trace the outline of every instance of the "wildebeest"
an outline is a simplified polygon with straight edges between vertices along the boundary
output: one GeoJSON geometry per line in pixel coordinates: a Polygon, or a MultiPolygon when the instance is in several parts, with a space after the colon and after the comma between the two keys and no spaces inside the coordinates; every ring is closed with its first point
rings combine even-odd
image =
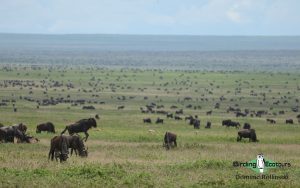
{"type": "Polygon", "coordinates": [[[276,124],[276,121],[272,119],[266,119],[267,121],[268,122],[272,124],[276,124]]]}
{"type": "Polygon", "coordinates": [[[144,118],[143,121],[145,123],[152,123],[151,119],[149,118],[144,118]]]}
{"type": "Polygon", "coordinates": [[[45,122],[47,123],[44,123],[37,125],[36,129],[36,133],[41,133],[43,131],[47,131],[49,133],[55,133],[55,129],[54,124],[50,122],[45,122]]]}
{"type": "Polygon", "coordinates": [[[232,121],[229,119],[225,120],[222,121],[222,126],[226,126],[232,121]]]}
{"type": "Polygon", "coordinates": [[[211,115],[212,113],[212,109],[211,111],[207,111],[206,114],[207,115],[211,115]]]}
{"type": "Polygon", "coordinates": [[[212,122],[208,121],[205,127],[206,128],[211,128],[211,123],[212,122]]]}
{"type": "Polygon", "coordinates": [[[248,115],[246,113],[238,112],[236,112],[236,117],[246,117],[248,115]]]}
{"type": "Polygon", "coordinates": [[[25,133],[20,130],[15,126],[8,126],[6,127],[1,127],[0,130],[0,141],[3,142],[14,142],[14,138],[16,138],[21,141],[26,141],[25,133]]]}
{"type": "Polygon", "coordinates": [[[156,123],[157,124],[161,123],[162,125],[164,120],[160,118],[157,118],[156,123]]]}
{"type": "Polygon", "coordinates": [[[83,106],[82,109],[89,110],[94,110],[97,109],[93,106],[83,106]]]}
{"type": "Polygon", "coordinates": [[[95,116],[95,119],[100,119],[99,115],[97,113],[95,116]]]}
{"type": "Polygon", "coordinates": [[[243,129],[239,131],[238,130],[238,135],[237,140],[238,142],[242,140],[242,138],[249,138],[249,143],[250,141],[254,142],[258,142],[255,130],[253,129],[243,129]]]}
{"type": "Polygon", "coordinates": [[[238,128],[240,127],[240,123],[239,122],[235,122],[228,119],[229,120],[223,120],[222,122],[222,126],[226,125],[224,126],[228,127],[232,127],[230,126],[238,128]]]}
{"type": "Polygon", "coordinates": [[[73,124],[66,126],[66,127],[62,132],[61,134],[64,134],[67,129],[70,135],[73,135],[75,133],[84,132],[86,137],[85,136],[85,141],[87,141],[89,134],[86,132],[92,127],[97,127],[97,124],[95,119],[94,118],[91,118],[87,119],[82,119],[78,121],[73,124]]]}
{"type": "Polygon", "coordinates": [[[120,110],[125,108],[125,106],[123,104],[122,106],[118,106],[117,109],[120,110]]]}
{"type": "Polygon", "coordinates": [[[194,125],[194,129],[199,129],[200,127],[200,120],[199,119],[195,119],[194,122],[193,127],[194,125]]]}
{"type": "Polygon", "coordinates": [[[175,114],[183,114],[183,109],[181,109],[176,111],[175,110],[175,114]]]}
{"type": "Polygon", "coordinates": [[[166,117],[167,115],[167,118],[173,118],[173,114],[171,113],[167,113],[166,117]]]}
{"type": "Polygon", "coordinates": [[[243,129],[250,129],[251,127],[252,126],[248,123],[244,123],[243,129]]]}
{"type": "Polygon", "coordinates": [[[293,119],[286,119],[286,124],[293,124],[293,119]]]}
{"type": "Polygon", "coordinates": [[[60,160],[60,162],[66,161],[68,157],[69,152],[69,148],[71,148],[71,149],[79,152],[79,156],[83,157],[87,157],[87,151],[82,140],[79,136],[75,135],[68,136],[64,135],[59,135],[61,136],[56,136],[51,139],[50,150],[49,149],[48,159],[54,160],[54,156],[57,160],[58,157],[60,160]]]}
{"type": "Polygon", "coordinates": [[[177,135],[175,134],[170,132],[166,132],[164,138],[164,142],[163,146],[166,147],[167,150],[171,148],[169,147],[175,146],[173,147],[177,147],[177,141],[176,143],[177,135]]]}
{"type": "Polygon", "coordinates": [[[174,119],[177,120],[181,120],[183,119],[179,116],[175,116],[174,119]]]}

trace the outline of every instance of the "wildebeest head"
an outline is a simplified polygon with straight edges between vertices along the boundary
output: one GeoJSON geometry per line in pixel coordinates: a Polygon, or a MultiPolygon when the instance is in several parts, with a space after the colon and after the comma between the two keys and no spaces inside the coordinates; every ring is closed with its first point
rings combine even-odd
{"type": "Polygon", "coordinates": [[[96,128],[97,127],[97,123],[95,119],[93,118],[89,118],[88,121],[89,122],[91,126],[96,128]]]}
{"type": "Polygon", "coordinates": [[[78,136],[77,142],[79,154],[79,156],[83,157],[87,157],[88,155],[88,148],[85,148],[84,143],[82,138],[81,140],[78,136]]]}
{"type": "Polygon", "coordinates": [[[21,123],[16,127],[22,132],[25,133],[27,130],[27,126],[25,124],[21,123]]]}

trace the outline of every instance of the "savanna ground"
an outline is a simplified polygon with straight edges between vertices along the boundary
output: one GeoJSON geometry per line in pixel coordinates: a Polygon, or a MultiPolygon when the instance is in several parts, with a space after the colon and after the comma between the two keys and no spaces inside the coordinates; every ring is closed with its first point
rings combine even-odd
{"type": "Polygon", "coordinates": [[[0,187],[162,187],[256,187],[260,186],[275,187],[300,187],[300,138],[299,134],[300,128],[296,118],[298,114],[290,109],[298,106],[300,73],[232,72],[176,71],[125,69],[106,69],[89,66],[37,66],[24,65],[2,66],[0,70],[1,100],[6,100],[7,106],[0,106],[1,124],[10,125],[22,122],[29,127],[28,133],[40,139],[38,144],[0,144],[0,187]],[[93,117],[99,113],[98,127],[88,131],[90,136],[86,144],[90,152],[87,158],[72,156],[64,164],[48,160],[50,140],[54,135],[45,133],[35,134],[36,124],[50,121],[55,124],[58,136],[65,126],[82,118],[93,117]],[[258,175],[247,168],[233,168],[232,161],[246,162],[256,158],[258,153],[263,153],[267,159],[279,162],[291,162],[292,168],[274,169],[269,173],[279,175],[289,174],[289,180],[236,180],[235,175],[258,175]],[[198,115],[201,122],[200,130],[195,130],[184,120],[167,119],[164,114],[142,114],[139,108],[152,103],[165,106],[161,109],[174,113],[176,109],[169,109],[173,104],[184,111],[183,117],[190,115],[198,115]],[[241,123],[248,122],[256,131],[259,142],[250,144],[247,140],[236,142],[237,129],[222,127],[221,122],[225,119],[232,119],[241,123]],[[36,100],[52,98],[76,99],[86,99],[86,105],[93,105],[97,110],[83,110],[81,105],[74,106],[70,103],[62,103],[46,106],[40,105],[38,109],[36,100]],[[229,106],[236,108],[254,110],[267,110],[268,114],[261,117],[243,117],[236,118],[234,113],[225,112],[229,106]],[[162,146],[165,131],[175,132],[178,137],[178,147],[167,151],[162,146]],[[157,117],[164,118],[164,124],[144,124],[141,119],[150,117],[154,122],[157,117]],[[26,80],[33,81],[13,86],[4,80],[26,80]],[[274,126],[266,122],[266,118],[274,118],[277,122],[274,126]],[[203,129],[207,121],[212,121],[212,129],[203,129]],[[284,124],[287,118],[294,119],[295,125],[284,124]],[[215,103],[220,103],[220,109],[214,109],[215,103]],[[208,110],[213,110],[211,117],[206,115],[208,110]],[[116,108],[122,105],[126,106],[121,111],[116,108]],[[68,89],[67,83],[71,83],[74,87],[68,89]],[[282,110],[286,112],[282,116],[277,113],[282,110]],[[13,113],[13,103],[18,111],[13,113]],[[221,95],[227,99],[220,101],[221,95]],[[33,103],[24,99],[34,99],[33,103]],[[190,103],[193,108],[186,108],[190,103]],[[191,100],[183,99],[191,96],[191,100]],[[272,103],[280,101],[278,105],[272,103]],[[194,106],[199,107],[195,111],[194,106]]]}

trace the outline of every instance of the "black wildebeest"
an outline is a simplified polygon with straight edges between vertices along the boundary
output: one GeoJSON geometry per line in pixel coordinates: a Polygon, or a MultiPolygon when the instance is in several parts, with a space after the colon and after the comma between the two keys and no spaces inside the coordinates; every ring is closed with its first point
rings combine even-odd
{"type": "Polygon", "coordinates": [[[36,133],[41,133],[43,131],[47,131],[49,133],[55,133],[55,129],[54,124],[50,122],[45,122],[47,123],[44,123],[37,125],[36,129],[36,133]]]}
{"type": "Polygon", "coordinates": [[[75,135],[68,136],[64,135],[59,135],[61,136],[56,136],[51,139],[50,150],[49,149],[48,159],[54,160],[54,156],[56,159],[56,161],[59,157],[60,161],[61,162],[66,161],[68,157],[69,152],[69,148],[71,148],[71,152],[72,154],[72,150],[78,151],[79,152],[79,156],[83,157],[87,157],[87,151],[82,140],[79,136],[75,135]]]}
{"type": "Polygon", "coordinates": [[[251,125],[248,123],[244,123],[243,129],[251,129],[251,125]]]}
{"type": "Polygon", "coordinates": [[[208,121],[205,127],[206,128],[211,128],[211,123],[212,122],[208,121]]]}
{"type": "Polygon", "coordinates": [[[160,118],[157,118],[156,123],[157,124],[161,123],[162,125],[164,120],[160,118]]]}
{"type": "Polygon", "coordinates": [[[242,138],[249,138],[249,143],[250,141],[254,142],[258,142],[255,130],[253,129],[243,129],[239,131],[238,130],[238,135],[237,140],[238,142],[242,140],[242,138]]]}
{"type": "Polygon", "coordinates": [[[75,133],[84,132],[86,137],[85,136],[85,141],[87,141],[89,134],[86,132],[92,127],[97,127],[97,124],[95,119],[94,118],[91,118],[87,119],[82,119],[78,121],[73,124],[66,126],[66,127],[62,132],[61,134],[64,134],[67,129],[70,135],[73,135],[75,133]]]}
{"type": "Polygon", "coordinates": [[[149,118],[144,118],[143,121],[145,123],[152,123],[151,119],[149,118]]]}
{"type": "Polygon", "coordinates": [[[194,129],[199,129],[200,127],[200,120],[198,119],[194,119],[194,125],[193,123],[194,129]]]}
{"type": "Polygon", "coordinates": [[[293,124],[293,119],[286,119],[286,124],[293,124]]]}
{"type": "Polygon", "coordinates": [[[166,132],[164,138],[164,142],[163,146],[166,147],[167,150],[171,148],[172,146],[177,147],[177,141],[176,143],[177,135],[175,134],[170,132],[166,132]]]}

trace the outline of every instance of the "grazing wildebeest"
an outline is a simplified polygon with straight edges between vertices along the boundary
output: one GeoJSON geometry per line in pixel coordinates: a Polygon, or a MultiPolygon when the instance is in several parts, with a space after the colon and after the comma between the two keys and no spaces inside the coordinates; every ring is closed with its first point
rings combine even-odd
{"type": "Polygon", "coordinates": [[[51,139],[51,141],[50,150],[48,155],[48,159],[54,160],[54,156],[56,158],[56,162],[59,157],[60,161],[61,162],[66,161],[68,157],[69,152],[69,148],[71,148],[71,154],[73,150],[74,150],[79,152],[79,156],[83,157],[87,157],[87,151],[82,140],[79,136],[75,135],[68,136],[64,135],[59,135],[61,136],[56,136],[51,139]]]}
{"type": "Polygon", "coordinates": [[[188,120],[194,119],[192,118],[194,117],[190,115],[190,116],[185,117],[185,121],[188,120]]]}
{"type": "Polygon", "coordinates": [[[49,134],[49,132],[51,133],[55,133],[55,129],[54,124],[50,122],[45,122],[47,123],[44,123],[37,125],[36,129],[36,133],[41,133],[43,131],[47,131],[49,134]]]}
{"type": "Polygon", "coordinates": [[[244,123],[243,129],[250,129],[251,127],[252,126],[248,123],[244,123]]]}
{"type": "Polygon", "coordinates": [[[193,126],[194,124],[194,129],[199,129],[200,127],[200,120],[196,119],[195,118],[194,122],[193,126]]]}
{"type": "Polygon", "coordinates": [[[175,116],[174,119],[177,120],[181,120],[183,119],[179,116],[175,116]]]}
{"type": "Polygon", "coordinates": [[[272,119],[267,119],[267,123],[268,122],[272,124],[276,124],[276,121],[272,119]]]}
{"type": "Polygon", "coordinates": [[[97,109],[93,106],[83,106],[82,109],[89,110],[94,110],[97,109]]]}
{"type": "Polygon", "coordinates": [[[100,119],[99,115],[97,113],[95,116],[95,119],[100,119]]]}
{"type": "Polygon", "coordinates": [[[232,127],[230,126],[238,128],[240,127],[240,123],[239,122],[235,122],[230,120],[223,120],[222,123],[223,127],[225,125],[227,127],[232,127]]]}
{"type": "Polygon", "coordinates": [[[254,142],[258,142],[255,130],[253,129],[243,129],[239,131],[238,130],[238,135],[237,140],[238,142],[242,140],[242,138],[249,138],[249,143],[250,141],[254,142]]]}
{"type": "Polygon", "coordinates": [[[66,126],[66,127],[62,132],[61,134],[64,134],[67,129],[70,135],[73,135],[75,133],[84,132],[86,137],[85,136],[85,141],[87,141],[89,134],[86,132],[92,127],[97,127],[97,124],[95,119],[94,118],[91,118],[87,119],[82,119],[78,121],[73,124],[66,126]]]}
{"type": "Polygon", "coordinates": [[[286,124],[293,124],[293,119],[286,119],[286,124]]]}
{"type": "Polygon", "coordinates": [[[156,123],[157,124],[161,123],[162,125],[164,120],[160,118],[157,118],[156,123]]]}
{"type": "Polygon", "coordinates": [[[125,108],[125,106],[123,104],[122,106],[118,106],[117,109],[120,110],[125,108]]]}
{"type": "Polygon", "coordinates": [[[211,123],[212,122],[208,121],[205,127],[206,128],[211,128],[211,123]]]}
{"type": "Polygon", "coordinates": [[[183,114],[183,109],[181,109],[176,111],[175,110],[175,114],[183,114]]]}
{"type": "Polygon", "coordinates": [[[166,117],[167,115],[167,118],[173,118],[173,114],[171,113],[167,113],[166,117]]]}
{"type": "Polygon", "coordinates": [[[152,123],[151,119],[149,118],[144,118],[143,121],[145,123],[152,123]]]}
{"type": "Polygon", "coordinates": [[[225,120],[222,121],[222,126],[226,126],[232,121],[229,119],[225,120]]]}
{"type": "Polygon", "coordinates": [[[207,111],[206,114],[207,115],[211,115],[212,113],[212,109],[211,111],[207,111]]]}
{"type": "Polygon", "coordinates": [[[12,126],[7,126],[9,127],[1,127],[0,130],[0,142],[14,142],[14,139],[15,137],[23,142],[24,141],[26,140],[25,133],[21,131],[16,127],[12,126]]]}
{"type": "Polygon", "coordinates": [[[176,143],[177,135],[175,134],[170,132],[166,132],[164,138],[164,142],[163,146],[166,147],[167,150],[171,148],[169,147],[175,146],[173,147],[177,147],[177,141],[176,143]]]}
{"type": "Polygon", "coordinates": [[[240,112],[236,112],[236,117],[246,117],[247,115],[247,114],[240,112]]]}

